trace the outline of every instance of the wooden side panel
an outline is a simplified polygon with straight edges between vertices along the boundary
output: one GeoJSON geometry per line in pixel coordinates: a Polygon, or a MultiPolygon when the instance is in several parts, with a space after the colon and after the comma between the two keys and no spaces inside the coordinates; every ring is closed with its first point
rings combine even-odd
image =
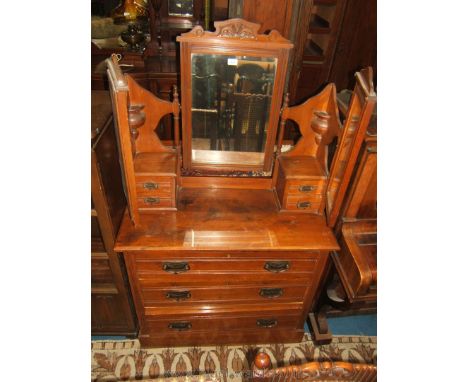
{"type": "Polygon", "coordinates": [[[243,0],[243,7],[242,16],[245,20],[261,24],[261,27],[258,33],[264,33],[274,29],[275,29],[288,39],[289,33],[293,0],[278,0],[274,1],[252,0],[243,0]]]}

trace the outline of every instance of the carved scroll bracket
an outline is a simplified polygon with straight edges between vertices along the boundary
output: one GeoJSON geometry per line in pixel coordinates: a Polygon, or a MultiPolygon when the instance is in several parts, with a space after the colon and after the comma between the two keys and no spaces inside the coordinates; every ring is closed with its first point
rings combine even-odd
{"type": "Polygon", "coordinates": [[[260,28],[260,24],[249,22],[239,18],[222,21],[218,21],[214,23],[215,27],[215,34],[221,37],[235,38],[246,39],[257,39],[258,31],[260,28]]]}

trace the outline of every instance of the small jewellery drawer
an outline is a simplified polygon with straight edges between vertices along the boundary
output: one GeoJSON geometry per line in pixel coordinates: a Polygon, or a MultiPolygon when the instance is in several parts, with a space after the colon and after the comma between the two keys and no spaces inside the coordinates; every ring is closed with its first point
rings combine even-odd
{"type": "Polygon", "coordinates": [[[322,199],[323,201],[322,195],[311,194],[309,195],[292,195],[287,197],[286,202],[285,208],[288,210],[303,210],[312,212],[320,212],[322,205],[322,199]]]}
{"type": "Polygon", "coordinates": [[[135,177],[136,181],[137,196],[160,196],[164,198],[171,198],[173,194],[174,190],[174,181],[175,181],[173,177],[165,177],[143,176],[139,175],[135,177]]]}
{"type": "Polygon", "coordinates": [[[240,329],[249,330],[258,330],[276,328],[295,328],[300,324],[302,311],[284,311],[279,311],[259,312],[254,314],[250,313],[248,316],[233,313],[228,315],[188,315],[184,316],[180,315],[170,318],[156,318],[154,319],[150,316],[145,316],[141,331],[148,333],[154,332],[159,333],[190,331],[215,331],[236,330],[240,329]]]}
{"type": "Polygon", "coordinates": [[[144,197],[137,197],[137,205],[139,209],[153,209],[174,207],[174,205],[173,198],[169,196],[170,197],[156,196],[146,196],[144,197]]]}
{"type": "Polygon", "coordinates": [[[286,186],[286,192],[288,195],[295,194],[300,195],[323,194],[325,190],[325,179],[319,179],[317,180],[303,180],[287,181],[286,186]]]}
{"type": "Polygon", "coordinates": [[[161,287],[141,286],[141,293],[144,306],[151,306],[170,305],[179,306],[201,302],[202,303],[224,303],[249,302],[263,303],[274,302],[286,302],[295,301],[299,302],[303,301],[308,288],[306,285],[280,285],[239,286],[224,286],[199,288],[194,286],[161,287]]]}

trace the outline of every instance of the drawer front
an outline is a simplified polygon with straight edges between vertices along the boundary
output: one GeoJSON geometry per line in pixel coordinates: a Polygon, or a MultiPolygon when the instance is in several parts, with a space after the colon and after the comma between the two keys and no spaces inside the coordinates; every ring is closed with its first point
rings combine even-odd
{"type": "Polygon", "coordinates": [[[260,312],[246,316],[234,313],[229,315],[220,316],[210,315],[180,315],[176,317],[160,319],[154,319],[150,316],[145,316],[142,325],[142,333],[156,333],[160,334],[167,333],[208,331],[251,330],[282,329],[287,328],[293,329],[303,324],[301,311],[290,312],[286,311],[279,311],[271,312],[260,312]]]}
{"type": "Polygon", "coordinates": [[[314,273],[317,261],[313,259],[309,260],[291,259],[278,258],[249,260],[239,259],[232,260],[218,259],[180,259],[172,259],[167,261],[158,259],[135,259],[135,265],[138,275],[152,274],[164,276],[181,276],[185,274],[191,275],[196,274],[239,274],[254,273],[259,274],[302,273],[314,273]]]}
{"type": "Polygon", "coordinates": [[[175,207],[175,205],[172,197],[152,196],[146,196],[144,197],[137,197],[137,205],[140,210],[149,210],[165,208],[170,208],[175,207]]]}
{"type": "Polygon", "coordinates": [[[325,179],[321,179],[317,180],[303,180],[287,181],[286,187],[286,191],[288,195],[299,195],[306,196],[319,195],[323,195],[325,191],[325,179]]]}
{"type": "Polygon", "coordinates": [[[174,188],[174,177],[165,177],[143,176],[140,175],[135,177],[136,181],[137,196],[159,196],[163,198],[171,198],[173,194],[174,188]]]}
{"type": "Polygon", "coordinates": [[[113,276],[110,266],[109,259],[107,253],[91,253],[91,282],[94,284],[105,283],[103,284],[114,283],[113,276]]]}
{"type": "Polygon", "coordinates": [[[187,286],[167,287],[154,287],[141,285],[141,294],[143,302],[143,306],[188,306],[196,303],[213,304],[249,302],[258,303],[266,303],[273,302],[278,303],[295,301],[298,302],[303,302],[308,286],[306,285],[276,285],[238,286],[207,288],[200,288],[188,285],[187,286]]]}
{"type": "Polygon", "coordinates": [[[293,195],[287,197],[285,205],[285,209],[289,210],[309,212],[318,213],[322,213],[324,207],[322,202],[323,200],[322,195],[311,194],[309,195],[293,195]]]}

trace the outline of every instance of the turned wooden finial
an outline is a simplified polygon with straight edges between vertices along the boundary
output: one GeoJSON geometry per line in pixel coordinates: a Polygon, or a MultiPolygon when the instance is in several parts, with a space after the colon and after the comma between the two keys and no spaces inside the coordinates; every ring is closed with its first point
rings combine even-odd
{"type": "Polygon", "coordinates": [[[173,101],[179,103],[179,98],[178,89],[177,85],[174,85],[173,88],[173,101]]]}
{"type": "Polygon", "coordinates": [[[146,120],[146,116],[144,110],[143,112],[144,105],[138,104],[133,104],[128,107],[128,121],[130,129],[132,140],[132,152],[134,156],[136,153],[136,141],[139,135],[138,128],[144,124],[146,120]]]}
{"type": "Polygon", "coordinates": [[[280,130],[278,134],[277,145],[276,155],[277,157],[281,155],[281,150],[283,139],[285,127],[285,125],[287,117],[285,110],[287,110],[289,105],[289,93],[285,93],[283,100],[283,104],[280,112],[281,116],[280,126],[280,130]]]}
{"type": "Polygon", "coordinates": [[[287,93],[284,95],[282,109],[283,110],[289,106],[289,93],[287,93]]]}
{"type": "Polygon", "coordinates": [[[257,369],[261,369],[262,370],[270,368],[271,364],[271,360],[268,354],[263,352],[259,352],[256,356],[254,360],[254,364],[257,369]]]}
{"type": "Polygon", "coordinates": [[[311,127],[315,134],[315,140],[318,146],[321,142],[323,137],[328,130],[329,124],[330,116],[327,112],[321,111],[314,111],[314,116],[311,122],[311,127]]]}
{"type": "Polygon", "coordinates": [[[180,143],[180,133],[179,135],[180,127],[180,121],[179,117],[180,109],[179,97],[177,85],[173,85],[173,104],[174,126],[174,146],[179,149],[180,143]]]}

